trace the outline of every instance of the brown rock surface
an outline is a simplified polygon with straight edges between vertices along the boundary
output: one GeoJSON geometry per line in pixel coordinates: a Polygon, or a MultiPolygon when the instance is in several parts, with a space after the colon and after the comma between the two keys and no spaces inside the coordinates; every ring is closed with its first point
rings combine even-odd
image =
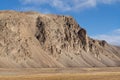
{"type": "Polygon", "coordinates": [[[68,16],[53,15],[47,14],[42,14],[34,12],[25,12],[5,11],[0,11],[0,67],[3,68],[39,68],[44,67],[42,68],[49,67],[61,67],[101,67],[120,66],[120,48],[110,45],[105,41],[101,41],[92,39],[88,37],[86,30],[80,27],[79,25],[72,17],[68,16]]]}

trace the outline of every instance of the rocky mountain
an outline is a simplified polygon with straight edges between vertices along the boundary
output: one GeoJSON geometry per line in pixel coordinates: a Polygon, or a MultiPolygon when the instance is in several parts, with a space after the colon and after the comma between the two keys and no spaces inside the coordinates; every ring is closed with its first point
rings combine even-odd
{"type": "Polygon", "coordinates": [[[48,14],[44,14],[33,12],[26,12],[6,11],[0,11],[0,68],[57,68],[78,67],[115,67],[120,66],[120,48],[109,44],[105,41],[95,40],[91,38],[87,35],[87,31],[83,28],[70,16],[56,15],[48,14]]]}

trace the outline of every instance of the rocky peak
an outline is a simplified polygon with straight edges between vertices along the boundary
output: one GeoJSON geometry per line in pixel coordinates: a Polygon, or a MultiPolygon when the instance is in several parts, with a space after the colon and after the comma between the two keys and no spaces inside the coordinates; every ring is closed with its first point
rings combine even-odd
{"type": "Polygon", "coordinates": [[[39,41],[41,45],[46,51],[51,52],[51,54],[61,54],[61,52],[65,50],[69,52],[70,52],[72,48],[73,49],[75,48],[79,50],[79,48],[82,48],[87,51],[89,43],[88,45],[88,39],[86,30],[80,27],[72,17],[60,16],[55,15],[55,16],[50,17],[52,18],[46,17],[40,17],[40,16],[38,17],[36,22],[38,30],[36,33],[36,37],[39,41]]]}

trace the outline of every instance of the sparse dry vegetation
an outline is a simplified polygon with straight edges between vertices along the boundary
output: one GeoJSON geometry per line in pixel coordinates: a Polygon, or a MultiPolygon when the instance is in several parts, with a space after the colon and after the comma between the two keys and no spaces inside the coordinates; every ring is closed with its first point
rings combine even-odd
{"type": "Polygon", "coordinates": [[[2,69],[0,69],[1,73],[0,71],[0,80],[120,80],[120,68],[100,68],[102,69],[94,68],[87,68],[79,69],[81,68],[68,69],[64,69],[50,68],[46,68],[48,69],[42,68],[44,69],[22,69],[24,70],[20,69],[22,70],[18,69],[8,69],[10,70],[6,69],[8,70],[2,69]]]}
{"type": "Polygon", "coordinates": [[[71,74],[67,74],[69,73],[65,74],[66,73],[61,74],[43,74],[31,75],[17,76],[2,76],[1,75],[0,80],[119,80],[120,78],[120,73],[109,73],[106,72],[102,73],[93,73],[95,74],[88,73],[90,74],[86,73],[82,74],[81,73],[71,74]]]}

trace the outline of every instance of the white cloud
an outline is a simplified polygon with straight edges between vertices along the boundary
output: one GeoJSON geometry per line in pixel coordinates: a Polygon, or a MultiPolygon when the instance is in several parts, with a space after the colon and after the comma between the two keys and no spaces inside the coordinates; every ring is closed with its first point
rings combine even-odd
{"type": "Polygon", "coordinates": [[[87,8],[94,7],[98,4],[111,4],[116,2],[120,2],[120,0],[20,0],[20,2],[23,2],[21,3],[25,5],[32,4],[35,6],[37,5],[38,6],[45,5],[49,5],[51,7],[62,10],[63,11],[69,11],[78,10],[82,10],[87,8]]]}
{"type": "Polygon", "coordinates": [[[101,40],[105,40],[109,43],[113,45],[119,45],[120,47],[120,29],[117,29],[113,31],[112,32],[107,34],[97,35],[91,36],[92,38],[101,40]]]}

